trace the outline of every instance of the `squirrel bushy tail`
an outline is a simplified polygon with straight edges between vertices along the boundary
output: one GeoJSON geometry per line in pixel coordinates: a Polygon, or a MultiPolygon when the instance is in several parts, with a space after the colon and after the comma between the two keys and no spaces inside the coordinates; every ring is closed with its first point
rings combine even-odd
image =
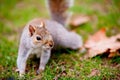
{"type": "Polygon", "coordinates": [[[66,25],[70,17],[71,13],[67,11],[69,10],[68,9],[72,6],[73,2],[73,0],[47,0],[48,10],[49,8],[50,15],[52,19],[53,20],[54,20],[63,25],[64,27],[66,25]]]}

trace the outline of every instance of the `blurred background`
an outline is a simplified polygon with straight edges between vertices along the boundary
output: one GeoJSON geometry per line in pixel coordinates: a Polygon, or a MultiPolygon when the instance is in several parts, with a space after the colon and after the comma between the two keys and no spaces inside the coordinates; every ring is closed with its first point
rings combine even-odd
{"type": "MultiPolygon", "coordinates": [[[[45,4],[45,0],[0,0],[0,79],[4,80],[8,78],[8,79],[12,77],[13,79],[17,78],[18,74],[16,73],[15,72],[16,66],[16,62],[18,47],[20,35],[25,24],[32,19],[40,17],[45,18],[50,18],[48,11],[45,4]]],[[[120,79],[120,67],[115,69],[114,65],[116,65],[120,63],[120,58],[115,58],[110,60],[108,59],[102,59],[99,57],[93,58],[95,59],[90,59],[83,61],[79,60],[81,56],[82,55],[77,54],[73,54],[77,52],[73,51],[68,51],[68,54],[64,54],[64,52],[61,56],[58,51],[59,58],[58,56],[53,56],[46,68],[45,72],[41,75],[43,79],[53,79],[57,77],[58,79],[65,80],[69,79],[74,80],[76,80],[80,78],[83,79],[106,79],[120,79]],[[85,77],[94,69],[92,68],[96,68],[101,71],[99,71],[100,75],[95,76],[91,77],[85,77]]],[[[74,30],[83,37],[84,41],[89,37],[87,36],[94,33],[97,31],[102,28],[105,28],[108,36],[111,36],[120,33],[120,0],[73,0],[75,1],[74,6],[69,10],[73,12],[73,16],[76,15],[82,15],[87,16],[91,19],[89,21],[76,27],[72,27],[73,31],[74,30]]],[[[35,76],[33,72],[34,72],[34,66],[32,69],[26,76],[27,79],[34,79],[35,76]]]]}

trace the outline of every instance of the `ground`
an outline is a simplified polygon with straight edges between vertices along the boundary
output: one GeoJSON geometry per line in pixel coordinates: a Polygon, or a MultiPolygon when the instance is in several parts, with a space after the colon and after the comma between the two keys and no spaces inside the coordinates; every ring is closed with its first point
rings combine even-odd
{"type": "MultiPolygon", "coordinates": [[[[25,79],[29,80],[33,79],[34,80],[39,78],[43,80],[54,80],[52,79],[59,80],[89,80],[87,79],[94,80],[119,80],[120,78],[120,57],[108,58],[107,57],[103,55],[94,57],[95,58],[83,60],[82,58],[85,53],[79,53],[79,52],[66,49],[65,51],[61,51],[61,50],[58,51],[53,53],[49,62],[46,67],[45,71],[39,75],[37,77],[35,73],[37,64],[36,65],[36,60],[30,61],[28,61],[27,73],[24,78],[25,79]]],[[[44,3],[44,0],[10,0],[12,1],[6,0],[1,0],[0,3],[0,79],[4,80],[9,79],[19,79],[18,75],[19,74],[15,72],[16,67],[17,51],[18,51],[19,41],[20,35],[25,24],[30,20],[37,17],[48,18],[49,18],[48,12],[44,3]]],[[[86,15],[90,17],[91,19],[90,21],[74,29],[75,31],[83,37],[84,41],[89,37],[87,36],[94,33],[99,29],[104,27],[107,31],[107,35],[110,36],[117,34],[120,32],[120,1],[118,0],[75,0],[75,5],[69,10],[73,11],[73,14],[76,15],[80,14],[81,15],[86,15]]]]}

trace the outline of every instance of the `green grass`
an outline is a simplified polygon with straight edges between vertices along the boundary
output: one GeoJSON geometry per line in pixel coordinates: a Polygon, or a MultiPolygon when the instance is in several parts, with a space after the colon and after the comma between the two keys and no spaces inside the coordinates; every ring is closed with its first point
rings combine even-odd
{"type": "MultiPolygon", "coordinates": [[[[7,1],[9,0],[3,0],[1,1],[0,2],[0,79],[8,79],[12,78],[14,79],[18,79],[18,73],[15,72],[16,66],[17,53],[18,49],[20,35],[23,28],[26,23],[32,19],[38,17],[48,18],[49,16],[43,0],[39,0],[35,1],[31,0],[21,0],[23,1],[16,0],[7,1]]],[[[108,80],[112,79],[115,80],[120,79],[120,57],[115,57],[111,59],[109,59],[106,57],[97,56],[91,59],[83,60],[80,59],[83,57],[83,54],[78,54],[78,52],[66,49],[66,52],[62,51],[60,51],[53,53],[49,62],[47,65],[45,70],[41,75],[37,76],[35,75],[36,67],[34,68],[37,62],[33,61],[32,62],[28,61],[28,66],[29,72],[28,70],[26,75],[24,79],[28,79],[27,80],[39,78],[43,80],[51,80],[55,79],[64,80],[103,80],[101,79],[108,80]],[[96,76],[89,77],[90,73],[95,69],[99,71],[99,75],[94,75],[96,76]]],[[[71,9],[74,13],[74,15],[78,14],[90,16],[92,20],[87,23],[82,25],[74,29],[81,35],[82,35],[84,40],[86,40],[89,34],[93,34],[94,33],[101,28],[104,27],[107,29],[107,35],[109,36],[120,33],[120,1],[118,0],[96,0],[98,1],[92,0],[76,0],[75,4],[71,9]]]]}

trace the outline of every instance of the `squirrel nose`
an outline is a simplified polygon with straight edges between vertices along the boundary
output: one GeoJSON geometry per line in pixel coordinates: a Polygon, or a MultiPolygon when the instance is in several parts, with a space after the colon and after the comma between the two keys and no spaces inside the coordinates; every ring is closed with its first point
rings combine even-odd
{"type": "Polygon", "coordinates": [[[50,47],[53,47],[54,45],[53,41],[47,41],[45,44],[50,47]]]}
{"type": "Polygon", "coordinates": [[[53,45],[53,41],[49,41],[48,43],[49,47],[53,47],[54,43],[53,45]]]}
{"type": "Polygon", "coordinates": [[[49,44],[50,47],[53,47],[53,44],[49,44]]]}

